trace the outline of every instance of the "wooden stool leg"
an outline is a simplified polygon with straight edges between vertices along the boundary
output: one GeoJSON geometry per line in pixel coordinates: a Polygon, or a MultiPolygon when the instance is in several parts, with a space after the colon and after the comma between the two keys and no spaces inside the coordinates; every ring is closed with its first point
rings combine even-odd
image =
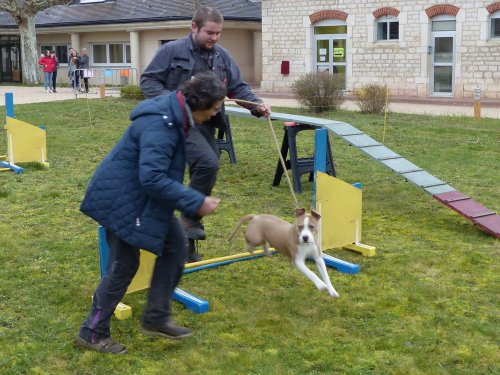
{"type": "Polygon", "coordinates": [[[218,129],[217,137],[215,141],[219,152],[219,159],[222,150],[227,151],[229,156],[230,162],[232,164],[237,164],[235,153],[231,130],[228,115],[225,116],[226,122],[226,129],[218,129]]]}
{"type": "Polygon", "coordinates": [[[300,182],[301,177],[299,171],[297,151],[296,142],[296,136],[298,132],[295,128],[286,128],[286,133],[288,141],[289,146],[290,162],[290,168],[292,172],[294,192],[298,193],[302,193],[301,184],[301,180],[300,182]]]}
{"type": "MultiPolygon", "coordinates": [[[[278,161],[273,181],[272,186],[277,186],[280,184],[281,178],[284,172],[280,159],[278,161]]],[[[281,153],[282,159],[286,161],[289,147],[287,135],[285,129],[285,132],[282,143],[281,149],[281,153]]]]}
{"type": "Polygon", "coordinates": [[[333,159],[331,151],[331,147],[328,135],[327,138],[327,156],[326,154],[327,160],[327,166],[326,170],[328,175],[335,177],[336,175],[336,173],[333,159]]]}

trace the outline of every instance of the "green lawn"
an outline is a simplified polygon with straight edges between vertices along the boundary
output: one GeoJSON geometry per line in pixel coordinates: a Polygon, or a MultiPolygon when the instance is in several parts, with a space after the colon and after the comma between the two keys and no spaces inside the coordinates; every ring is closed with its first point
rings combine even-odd
{"type": "MultiPolygon", "coordinates": [[[[326,250],[329,254],[359,264],[360,274],[348,275],[329,270],[330,277],[341,298],[336,300],[316,290],[313,284],[282,256],[267,257],[186,275],[179,286],[210,302],[210,311],[199,316],[174,303],[175,319],[195,330],[194,337],[177,342],[145,337],[138,330],[146,291],[125,296],[124,302],[133,308],[133,318],[112,323],[113,338],[127,346],[128,354],[117,357],[75,349],[71,343],[89,309],[91,296],[100,278],[95,223],[77,211],[91,174],[128,125],[128,114],[136,103],[115,99],[85,101],[79,100],[15,106],[16,118],[47,127],[49,169],[28,165],[25,174],[0,173],[0,374],[13,374],[403,374],[500,374],[499,355],[499,242],[400,177],[331,135],[332,150],[338,177],[349,183],[363,183],[363,242],[377,248],[377,257],[368,258],[340,249],[326,250]]],[[[500,212],[500,124],[497,120],[389,114],[384,144],[412,162],[495,211],[500,212]]],[[[279,187],[271,186],[278,158],[267,122],[233,117],[232,126],[238,164],[231,165],[225,152],[214,195],[222,199],[218,212],[204,220],[208,236],[201,249],[207,259],[242,252],[245,245],[241,235],[229,244],[226,239],[239,217],[248,213],[271,213],[292,221],[294,203],[284,179],[279,187]]],[[[382,140],[384,117],[340,111],[324,117],[348,122],[378,140],[382,140]]],[[[312,185],[304,178],[300,203],[308,208],[312,201],[312,185]]],[[[307,155],[312,149],[312,134],[301,134],[300,152],[307,155]]],[[[0,154],[5,154],[5,135],[0,133],[0,154]]],[[[279,112],[302,113],[297,109],[278,108],[279,112]]],[[[274,124],[278,137],[282,136],[281,123],[274,124]]]]}

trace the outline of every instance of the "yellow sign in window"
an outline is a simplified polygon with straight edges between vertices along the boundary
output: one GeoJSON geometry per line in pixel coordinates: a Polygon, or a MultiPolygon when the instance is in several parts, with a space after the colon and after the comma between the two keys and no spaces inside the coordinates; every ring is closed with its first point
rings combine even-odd
{"type": "Polygon", "coordinates": [[[334,51],[334,57],[344,57],[345,51],[345,49],[343,48],[335,48],[333,49],[334,51]]]}

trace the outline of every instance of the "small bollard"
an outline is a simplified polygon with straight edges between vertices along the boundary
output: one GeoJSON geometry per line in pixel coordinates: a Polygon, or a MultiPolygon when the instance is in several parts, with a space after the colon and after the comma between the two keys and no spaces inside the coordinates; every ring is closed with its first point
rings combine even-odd
{"type": "Polygon", "coordinates": [[[481,94],[481,90],[480,88],[476,88],[473,93],[474,103],[474,117],[476,121],[479,121],[481,116],[481,104],[480,100],[481,94]]]}

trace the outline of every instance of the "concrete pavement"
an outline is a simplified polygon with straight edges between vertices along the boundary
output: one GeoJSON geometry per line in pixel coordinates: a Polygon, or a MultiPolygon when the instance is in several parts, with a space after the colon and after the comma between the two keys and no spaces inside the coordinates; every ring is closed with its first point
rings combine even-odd
{"type": "MultiPolygon", "coordinates": [[[[76,97],[71,88],[67,87],[58,88],[56,93],[46,93],[43,87],[9,86],[0,86],[0,105],[5,105],[5,93],[10,92],[14,94],[14,104],[24,104],[31,103],[48,102],[62,100],[75,99],[76,97]]],[[[88,98],[90,99],[99,98],[99,90],[92,89],[90,94],[79,94],[77,98],[88,98]]]]}
{"type": "MultiPolygon", "coordinates": [[[[400,113],[430,115],[459,116],[474,117],[474,103],[472,99],[465,99],[431,98],[390,97],[389,112],[400,113]]],[[[295,107],[299,107],[298,102],[294,99],[292,94],[260,92],[258,88],[254,90],[264,101],[272,106],[295,107]]],[[[500,99],[495,100],[487,99],[481,100],[481,117],[500,119],[500,99]]],[[[352,111],[359,111],[358,107],[355,103],[352,97],[348,95],[340,108],[352,111]]]]}
{"type": "MultiPolygon", "coordinates": [[[[464,116],[473,117],[474,113],[473,100],[469,99],[425,98],[423,99],[415,98],[393,97],[389,107],[391,112],[400,113],[457,116],[464,116]]],[[[48,94],[44,91],[43,86],[36,87],[16,86],[0,86],[0,105],[4,105],[4,93],[9,92],[14,93],[14,104],[19,104],[45,102],[60,100],[76,99],[71,88],[65,87],[59,88],[56,93],[52,93],[48,94]]],[[[259,87],[253,89],[264,101],[272,106],[287,107],[300,107],[299,103],[294,99],[292,94],[260,92],[259,87]]],[[[481,117],[500,119],[500,100],[491,100],[482,99],[481,117]]],[[[352,98],[347,96],[341,108],[348,110],[357,111],[358,108],[352,98]]],[[[100,98],[98,87],[93,87],[90,94],[79,94],[77,98],[96,99],[100,98]]],[[[118,96],[119,92],[116,90],[111,91],[107,89],[106,96],[118,96]]]]}

